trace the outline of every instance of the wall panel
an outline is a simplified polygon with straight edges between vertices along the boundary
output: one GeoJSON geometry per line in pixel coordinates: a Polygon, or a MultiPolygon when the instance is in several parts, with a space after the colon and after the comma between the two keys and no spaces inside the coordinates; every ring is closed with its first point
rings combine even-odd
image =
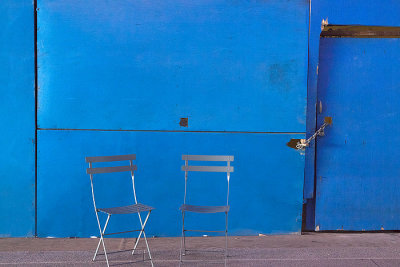
{"type": "Polygon", "coordinates": [[[0,5],[1,14],[0,19],[0,63],[0,85],[1,97],[0,114],[1,134],[0,145],[1,149],[0,160],[0,212],[1,216],[0,225],[0,237],[19,236],[33,236],[35,232],[35,112],[35,98],[34,81],[35,77],[34,66],[34,17],[33,2],[29,0],[14,1],[10,0],[1,0],[0,5]]]}
{"type": "Polygon", "coordinates": [[[60,1],[39,0],[38,22],[39,82],[40,89],[38,123],[40,128],[65,129],[179,130],[277,132],[304,132],[305,124],[308,12],[307,2],[303,0],[281,1],[183,1],[179,0],[157,1],[60,1]],[[183,128],[178,124],[182,117],[189,117],[189,128],[183,128]]]}
{"type": "MultiPolygon", "coordinates": [[[[137,183],[139,201],[157,207],[150,217],[148,234],[159,236],[176,236],[180,235],[181,219],[178,208],[183,202],[184,184],[184,173],[180,171],[182,154],[231,154],[235,156],[233,164],[235,171],[231,176],[230,211],[229,227],[231,235],[245,235],[263,233],[285,233],[300,232],[301,226],[303,173],[304,156],[285,145],[289,138],[302,138],[304,135],[276,134],[252,134],[152,132],[88,131],[69,131],[43,130],[38,133],[39,150],[38,155],[38,233],[40,237],[50,236],[63,237],[76,236],[85,237],[99,234],[92,203],[89,177],[85,172],[85,156],[110,155],[132,153],[136,153],[138,169],[135,176],[137,183]]],[[[190,176],[190,191],[199,203],[200,199],[206,204],[224,204],[225,198],[226,175],[221,174],[205,184],[202,176],[190,176]]],[[[99,177],[97,190],[107,196],[99,200],[105,205],[117,205],[117,197],[126,203],[134,199],[122,195],[131,193],[128,173],[124,180],[122,176],[111,178],[99,177]]],[[[195,221],[189,214],[189,223],[193,228],[202,227],[224,228],[224,217],[213,217],[200,214],[195,221]]],[[[129,229],[136,221],[136,217],[125,221],[126,217],[116,215],[110,222],[110,231],[115,227],[129,229]]]]}

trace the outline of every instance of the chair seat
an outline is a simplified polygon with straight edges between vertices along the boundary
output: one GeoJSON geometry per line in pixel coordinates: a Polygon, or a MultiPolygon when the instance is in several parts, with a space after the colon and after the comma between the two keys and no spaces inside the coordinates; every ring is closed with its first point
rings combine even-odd
{"type": "Polygon", "coordinates": [[[153,207],[139,203],[137,204],[119,207],[107,208],[102,208],[97,210],[108,214],[125,214],[136,213],[146,211],[150,211],[154,209],[153,207]]]}
{"type": "Polygon", "coordinates": [[[230,207],[231,206],[205,206],[191,205],[183,204],[180,208],[180,210],[185,211],[200,213],[211,213],[228,212],[230,207]]]}

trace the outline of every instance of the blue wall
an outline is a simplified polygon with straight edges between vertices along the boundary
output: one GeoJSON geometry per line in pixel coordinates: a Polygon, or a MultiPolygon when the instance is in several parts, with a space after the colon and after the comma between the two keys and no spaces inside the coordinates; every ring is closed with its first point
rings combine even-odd
{"type": "MultiPolygon", "coordinates": [[[[85,175],[83,157],[89,155],[137,153],[140,164],[138,175],[153,176],[150,165],[155,158],[160,165],[159,174],[169,173],[158,180],[151,199],[146,199],[157,207],[151,227],[152,235],[178,235],[178,228],[173,228],[179,218],[176,208],[179,202],[181,175],[178,171],[181,153],[235,154],[238,169],[234,177],[243,184],[255,185],[232,196],[232,231],[236,234],[299,232],[301,228],[300,220],[304,161],[305,165],[304,196],[306,207],[306,229],[314,230],[315,217],[314,172],[315,153],[312,145],[305,156],[289,150],[284,144],[291,138],[309,135],[315,130],[315,108],[321,19],[328,19],[330,24],[351,24],[399,26],[400,3],[395,0],[373,1],[306,1],[302,0],[280,1],[182,1],[178,0],[158,1],[84,1],[38,0],[38,114],[37,129],[38,137],[38,236],[86,236],[94,234],[96,227],[91,211],[90,193],[85,175]],[[240,207],[238,196],[248,198],[262,214],[245,230],[233,206],[240,207]],[[164,187],[174,175],[174,198],[165,203],[159,200],[166,198],[164,187]],[[80,217],[78,225],[63,223],[67,215],[80,217]],[[188,117],[189,127],[179,127],[181,117],[188,117]],[[171,222],[169,227],[161,228],[161,217],[171,222]],[[61,207],[66,211],[63,220],[46,218],[58,218],[61,207]],[[83,208],[76,210],[69,205],[69,200],[83,208]],[[247,155],[260,164],[254,164],[242,155],[247,155]],[[250,148],[257,153],[249,155],[250,148]]],[[[35,232],[35,123],[34,17],[32,1],[3,0],[0,4],[2,31],[0,79],[2,83],[2,147],[0,174],[0,212],[7,215],[0,223],[0,236],[32,236],[35,232]]],[[[147,181],[140,185],[146,190],[151,183],[147,181]]]]}
{"type": "MultiPolygon", "coordinates": [[[[231,212],[230,227],[233,234],[282,233],[300,232],[301,228],[302,194],[304,156],[285,145],[290,139],[304,137],[306,101],[308,28],[308,2],[303,0],[289,1],[175,1],[95,1],[58,1],[38,0],[38,24],[39,106],[38,117],[38,236],[87,236],[96,234],[96,224],[90,196],[89,178],[85,174],[84,156],[126,153],[136,153],[138,158],[139,189],[149,193],[141,200],[157,207],[149,226],[150,234],[160,236],[176,236],[180,234],[178,208],[183,196],[183,174],[179,171],[181,154],[234,154],[235,172],[232,176],[231,212]],[[181,117],[188,117],[189,127],[181,127],[179,123],[181,117]]],[[[207,216],[193,224],[208,222],[207,216]]],[[[116,225],[125,226],[126,222],[121,221],[116,225]]]]}
{"type": "Polygon", "coordinates": [[[1,216],[0,225],[0,237],[16,236],[33,236],[35,232],[35,98],[34,81],[35,77],[34,70],[34,12],[32,0],[13,1],[9,0],[1,0],[0,5],[0,40],[0,72],[1,96],[0,115],[1,132],[0,145],[1,149],[0,160],[0,212],[1,216]]]}

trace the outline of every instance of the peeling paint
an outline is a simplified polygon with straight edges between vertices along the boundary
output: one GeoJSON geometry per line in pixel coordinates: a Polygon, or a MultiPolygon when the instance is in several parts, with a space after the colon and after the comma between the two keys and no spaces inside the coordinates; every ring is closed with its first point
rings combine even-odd
{"type": "Polygon", "coordinates": [[[326,25],[327,27],[328,23],[328,19],[327,17],[325,21],[324,18],[321,23],[321,31],[323,31],[326,25]]]}

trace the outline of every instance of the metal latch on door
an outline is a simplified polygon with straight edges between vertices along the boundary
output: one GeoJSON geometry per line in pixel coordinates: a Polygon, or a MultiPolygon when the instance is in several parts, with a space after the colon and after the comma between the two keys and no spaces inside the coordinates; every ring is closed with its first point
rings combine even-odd
{"type": "Polygon", "coordinates": [[[291,139],[287,144],[289,147],[294,148],[298,150],[305,150],[305,148],[309,146],[310,142],[316,138],[318,136],[323,136],[325,135],[324,130],[328,125],[331,126],[332,124],[332,117],[325,117],[324,120],[324,122],[320,127],[312,136],[307,139],[291,139]]]}

